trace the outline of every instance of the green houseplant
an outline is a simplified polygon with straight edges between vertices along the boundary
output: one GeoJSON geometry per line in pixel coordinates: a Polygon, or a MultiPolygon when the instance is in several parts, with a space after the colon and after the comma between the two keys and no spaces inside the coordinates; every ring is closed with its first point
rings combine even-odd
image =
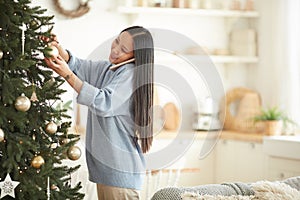
{"type": "Polygon", "coordinates": [[[254,122],[256,122],[260,121],[264,122],[265,128],[265,134],[268,135],[281,135],[283,127],[287,125],[287,123],[291,123],[294,124],[294,122],[286,116],[286,114],[282,111],[277,108],[279,107],[270,107],[272,108],[262,109],[262,110],[260,114],[254,117],[254,122]]]}

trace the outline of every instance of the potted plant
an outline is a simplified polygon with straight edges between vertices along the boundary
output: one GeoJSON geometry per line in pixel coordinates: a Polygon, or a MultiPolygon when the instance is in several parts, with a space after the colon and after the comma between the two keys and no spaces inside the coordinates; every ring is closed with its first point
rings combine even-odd
{"type": "Polygon", "coordinates": [[[265,128],[265,134],[268,135],[281,135],[283,127],[284,125],[285,127],[287,123],[293,123],[294,125],[294,122],[285,115],[285,113],[280,110],[276,107],[272,107],[267,109],[262,109],[261,114],[258,115],[254,117],[254,121],[256,122],[260,121],[264,122],[265,128]]]}

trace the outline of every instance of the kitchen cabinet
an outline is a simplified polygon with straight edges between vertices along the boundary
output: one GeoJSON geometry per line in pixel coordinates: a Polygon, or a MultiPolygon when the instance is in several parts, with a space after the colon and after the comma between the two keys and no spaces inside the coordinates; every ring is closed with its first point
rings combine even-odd
{"type": "MultiPolygon", "coordinates": [[[[263,152],[262,136],[258,134],[235,133],[226,131],[222,131],[220,138],[214,147],[204,159],[199,159],[199,156],[205,142],[208,139],[206,134],[211,134],[211,132],[198,132],[196,138],[192,143],[181,159],[175,162],[170,168],[180,168],[193,169],[198,168],[200,172],[188,173],[182,173],[177,184],[183,186],[188,186],[212,183],[219,183],[233,181],[239,181],[250,182],[264,179],[265,175],[265,167],[266,156],[263,152]]],[[[174,139],[174,135],[168,132],[162,134],[162,136],[154,141],[154,147],[150,150],[154,151],[164,148],[174,139]]],[[[177,145],[184,145],[188,141],[181,140],[177,145]]],[[[214,143],[213,136],[210,140],[214,143]]]]}
{"type": "MultiPolygon", "coordinates": [[[[165,149],[167,149],[171,143],[175,142],[174,148],[183,149],[182,154],[179,158],[172,159],[172,162],[167,165],[163,164],[160,169],[148,169],[148,172],[146,176],[141,194],[144,199],[148,199],[145,197],[151,197],[158,189],[170,186],[192,186],[205,184],[212,183],[214,176],[214,152],[212,152],[207,156],[203,159],[199,159],[200,152],[202,147],[204,143],[204,139],[196,139],[194,140],[190,137],[185,138],[185,137],[175,140],[172,133],[167,132],[161,134],[167,135],[162,138],[154,139],[153,144],[149,153],[148,154],[157,152],[170,151],[165,149]],[[168,137],[168,135],[168,134],[173,136],[168,137]]],[[[160,159],[169,159],[164,157],[163,158],[163,153],[159,153],[154,162],[159,162],[160,159]]],[[[172,153],[170,152],[169,156],[171,156],[172,153]]]]}
{"type": "Polygon", "coordinates": [[[267,163],[266,178],[269,180],[281,180],[286,179],[290,177],[296,176],[300,176],[300,160],[292,159],[282,157],[278,157],[270,156],[267,159],[267,163]]]}
{"type": "Polygon", "coordinates": [[[247,142],[240,141],[221,139],[218,143],[216,147],[216,151],[215,170],[215,181],[216,183],[240,181],[246,182],[250,182],[260,180],[264,178],[264,165],[265,156],[264,156],[261,143],[251,142],[245,141],[247,142]]]}
{"type": "MultiPolygon", "coordinates": [[[[164,167],[160,166],[164,169],[164,176],[161,181],[165,183],[168,182],[168,174],[167,170],[170,169],[173,173],[171,178],[172,180],[176,179],[176,170],[181,170],[179,178],[176,184],[182,186],[187,186],[203,184],[211,183],[214,177],[214,170],[213,166],[214,162],[214,152],[212,151],[209,155],[202,159],[199,158],[201,149],[204,143],[204,139],[198,139],[192,140],[182,138],[184,139],[176,139],[175,144],[176,147],[185,151],[180,157],[173,159],[173,162],[164,167]]],[[[175,139],[156,139],[153,141],[153,145],[149,153],[150,154],[154,152],[164,151],[175,139]]],[[[156,170],[155,168],[151,170],[156,170]]],[[[171,183],[174,184],[174,181],[171,183]]]]}
{"type": "Polygon", "coordinates": [[[264,145],[263,152],[267,155],[266,166],[266,173],[267,179],[272,180],[280,180],[288,178],[294,176],[300,176],[300,154],[299,156],[300,148],[300,136],[269,136],[264,138],[264,145]]]}

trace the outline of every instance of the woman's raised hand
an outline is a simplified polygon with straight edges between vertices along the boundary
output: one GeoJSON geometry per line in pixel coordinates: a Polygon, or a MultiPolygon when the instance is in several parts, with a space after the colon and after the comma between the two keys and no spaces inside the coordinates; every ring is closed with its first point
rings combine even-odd
{"type": "Polygon", "coordinates": [[[68,52],[62,47],[58,41],[57,36],[55,34],[51,34],[51,35],[50,39],[49,37],[42,36],[41,39],[46,42],[48,42],[48,44],[54,46],[58,49],[59,53],[60,56],[67,62],[69,61],[70,57],[68,52]]]}
{"type": "Polygon", "coordinates": [[[49,58],[45,57],[45,62],[49,68],[50,68],[54,71],[61,76],[65,78],[68,74],[72,73],[68,66],[68,65],[64,59],[59,55],[56,57],[51,57],[49,58]]]}

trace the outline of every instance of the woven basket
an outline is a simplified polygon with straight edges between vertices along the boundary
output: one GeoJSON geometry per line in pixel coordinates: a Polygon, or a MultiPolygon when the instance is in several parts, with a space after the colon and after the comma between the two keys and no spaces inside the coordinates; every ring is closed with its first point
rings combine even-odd
{"type": "Polygon", "coordinates": [[[280,120],[271,120],[269,121],[264,121],[265,128],[264,133],[266,135],[281,135],[283,126],[283,122],[280,120]]]}
{"type": "Polygon", "coordinates": [[[256,92],[247,88],[243,88],[239,87],[240,88],[235,88],[227,92],[225,98],[226,98],[225,103],[222,110],[221,108],[221,112],[224,116],[224,129],[245,132],[263,132],[263,123],[254,123],[253,118],[261,112],[261,99],[260,95],[256,92]],[[237,104],[236,114],[233,114],[231,108],[233,103],[237,104]]]}

